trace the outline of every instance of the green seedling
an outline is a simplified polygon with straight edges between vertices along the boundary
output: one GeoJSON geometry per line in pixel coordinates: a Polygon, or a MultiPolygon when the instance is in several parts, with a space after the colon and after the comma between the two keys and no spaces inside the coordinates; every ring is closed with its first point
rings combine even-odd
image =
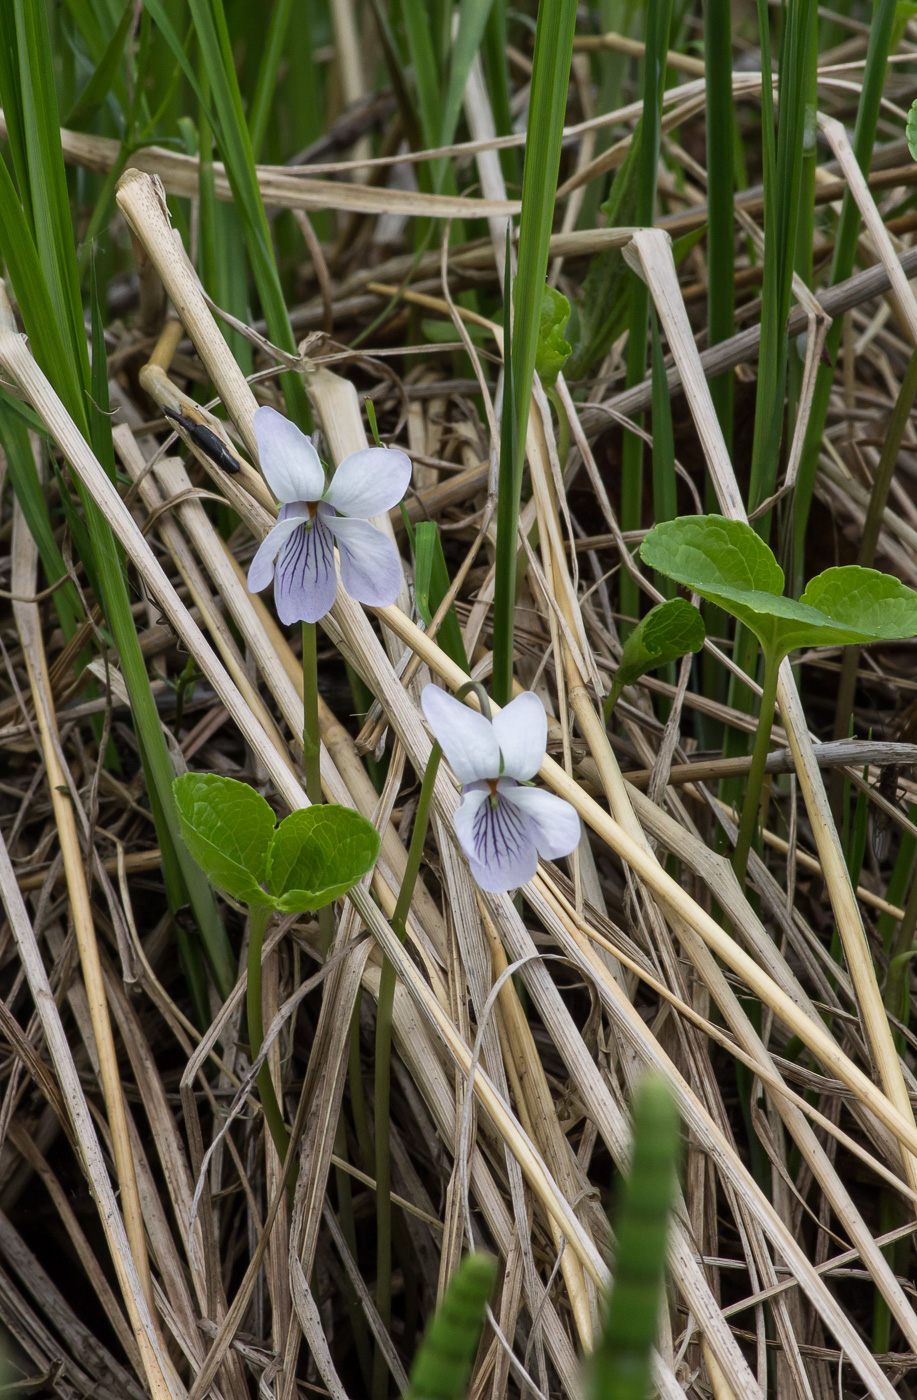
{"type": "Polygon", "coordinates": [[[486,1307],[494,1288],[497,1261],[487,1253],[475,1252],[464,1257],[425,1333],[415,1357],[410,1376],[410,1388],[405,1400],[461,1400],[464,1395],[483,1326],[486,1307]]]}
{"type": "Polygon", "coordinates": [[[774,709],[780,664],[791,652],[812,646],[862,644],[883,640],[906,639],[917,635],[917,594],[895,578],[874,570],[855,566],[829,568],[811,580],[798,602],[783,596],[784,574],[772,552],[750,525],[715,515],[679,518],[656,526],[643,541],[640,558],[648,565],[732,614],[757,637],[764,657],[763,695],[751,766],[733,861],[739,879],[743,880],[758,813],[774,709]]]}
{"type": "Polygon", "coordinates": [[[663,1077],[651,1073],[643,1079],[635,1095],[633,1156],[630,1173],[623,1185],[617,1217],[617,1245],[613,1285],[608,1298],[604,1329],[587,1366],[586,1400],[646,1400],[651,1381],[652,1355],[664,1289],[664,1269],[670,1215],[675,1193],[679,1132],[678,1116],[671,1091],[663,1077]]]}
{"type": "Polygon", "coordinates": [[[906,138],[909,151],[913,159],[917,162],[917,100],[914,101],[908,112],[906,124],[906,138]]]}
{"type": "Polygon", "coordinates": [[[571,314],[570,303],[564,295],[547,285],[543,290],[538,336],[535,359],[535,367],[545,389],[552,387],[570,355],[572,350],[570,343],[565,339],[564,331],[571,314]]]}
{"type": "Polygon", "coordinates": [[[654,606],[627,638],[611,689],[605,701],[604,714],[607,723],[624,688],[635,683],[648,672],[701,649],[705,638],[705,627],[700,611],[686,600],[675,598],[654,606]]]}
{"type": "MultiPolygon", "coordinates": [[[[247,1011],[251,1057],[256,1060],[262,1046],[261,952],[266,925],[274,910],[285,913],[317,911],[342,895],[373,867],[380,851],[379,836],[372,824],[356,811],[335,805],[314,806],[294,812],[278,824],[267,801],[246,784],[213,774],[186,773],[172,783],[181,832],[189,850],[215,887],[248,906],[250,921],[248,961],[247,1011]]],[[[258,1086],[268,1125],[282,1160],[286,1153],[288,1139],[267,1062],[259,1070],[258,1086]]]]}

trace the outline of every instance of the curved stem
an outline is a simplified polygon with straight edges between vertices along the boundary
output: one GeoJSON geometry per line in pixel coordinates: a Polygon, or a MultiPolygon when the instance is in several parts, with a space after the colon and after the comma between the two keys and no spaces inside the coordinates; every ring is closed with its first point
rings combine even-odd
{"type": "MultiPolygon", "coordinates": [[[[374,1077],[375,1160],[377,1223],[377,1263],[376,1306],[383,1325],[388,1329],[391,1319],[391,1249],[392,1227],[389,1114],[390,1110],[390,1070],[394,995],[396,978],[392,964],[386,959],[383,963],[379,989],[375,1042],[374,1077]]],[[[422,858],[435,779],[441,755],[440,744],[434,743],[422,783],[404,876],[392,920],[393,930],[403,943],[406,935],[406,922],[422,858]]],[[[388,1389],[387,1363],[381,1349],[376,1348],[373,1375],[373,1400],[386,1400],[388,1389]]]]}
{"type": "Polygon", "coordinates": [[[732,859],[733,866],[740,883],[744,883],[748,858],[754,836],[758,816],[773,720],[781,657],[765,653],[765,668],[759,717],[750,769],[743,803],[737,840],[732,859]]]}
{"type": "Polygon", "coordinates": [[[303,744],[307,795],[311,803],[322,803],[320,763],[320,734],[317,699],[318,690],[316,625],[312,623],[302,623],[302,656],[304,692],[303,744]]]}
{"type": "Polygon", "coordinates": [[[557,452],[561,470],[565,468],[570,449],[571,431],[569,419],[566,409],[556,389],[553,386],[545,390],[546,395],[556,412],[558,421],[557,452]]]}
{"type": "MultiPolygon", "coordinates": [[[[316,624],[303,622],[302,628],[303,696],[304,706],[303,729],[303,757],[306,781],[306,791],[311,804],[321,804],[323,800],[320,760],[321,740],[318,705],[317,632],[316,624]]],[[[334,930],[332,905],[326,905],[318,911],[322,954],[326,957],[333,941],[334,930]]]]}
{"type": "MultiPolygon", "coordinates": [[[[246,1000],[247,1017],[251,1060],[255,1061],[261,1050],[264,1037],[262,1003],[261,962],[264,934],[272,910],[267,906],[254,905],[249,908],[250,922],[246,1000]]],[[[281,1162],[285,1162],[289,1146],[289,1137],[284,1122],[282,1110],[277,1097],[267,1059],[257,1075],[257,1085],[266,1121],[281,1162]]]]}

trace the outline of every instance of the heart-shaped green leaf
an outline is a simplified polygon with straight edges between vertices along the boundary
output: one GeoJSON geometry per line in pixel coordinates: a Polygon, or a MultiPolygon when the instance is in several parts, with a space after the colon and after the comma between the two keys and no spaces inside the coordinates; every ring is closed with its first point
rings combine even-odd
{"type": "Polygon", "coordinates": [[[783,597],[784,575],[771,551],[749,525],[714,515],[680,518],[657,525],[644,540],[640,550],[643,562],[723,608],[744,623],[758,638],[768,658],[779,660],[794,650],[810,646],[858,644],[917,635],[917,593],[885,574],[855,566],[831,569],[811,581],[799,602],[783,597]]]}
{"type": "Polygon", "coordinates": [[[275,816],[267,802],[247,784],[213,774],[188,774],[175,778],[173,787],[182,835],[191,853],[214,885],[226,893],[249,904],[272,905],[272,899],[261,887],[266,875],[268,853],[275,826],[275,816]]]}
{"type": "Polygon", "coordinates": [[[606,706],[606,718],[625,686],[633,684],[649,671],[701,649],[705,636],[704,622],[699,611],[685,599],[677,598],[655,605],[627,638],[606,706]]]}
{"type": "Polygon", "coordinates": [[[292,813],[276,829],[269,849],[266,878],[276,907],[286,912],[314,911],[345,893],[374,865],[379,853],[379,836],[372,824],[356,811],[337,805],[314,806],[292,813]]]}

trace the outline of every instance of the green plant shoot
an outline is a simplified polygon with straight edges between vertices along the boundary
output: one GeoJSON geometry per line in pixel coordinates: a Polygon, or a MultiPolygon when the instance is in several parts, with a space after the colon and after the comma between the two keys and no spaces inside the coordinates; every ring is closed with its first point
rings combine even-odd
{"type": "Polygon", "coordinates": [[[909,151],[913,159],[917,162],[917,100],[914,101],[908,112],[906,126],[906,137],[909,151]]]}
{"type": "MultiPolygon", "coordinates": [[[[175,779],[173,786],[181,833],[191,853],[215,887],[248,905],[250,918],[247,1006],[251,1059],[256,1060],[263,1042],[261,983],[261,954],[266,926],[273,910],[285,913],[316,911],[342,895],[373,867],[380,851],[379,836],[372,824],[356,811],[336,805],[313,806],[293,812],[278,825],[269,803],[246,784],[219,775],[186,773],[175,779]]],[[[258,1087],[268,1124],[281,1159],[285,1157],[288,1139],[267,1062],[259,1070],[258,1087]]]]}
{"type": "Polygon", "coordinates": [[[604,1329],[587,1366],[586,1400],[645,1400],[650,1388],[653,1344],[656,1336],[663,1293],[664,1269],[670,1214],[675,1192],[679,1133],[678,1116],[671,1091],[663,1077],[651,1073],[642,1080],[635,1095],[633,1156],[629,1175],[623,1185],[617,1217],[617,1245],[614,1282],[608,1300],[604,1329]]]}
{"type": "Polygon", "coordinates": [[[655,605],[625,641],[621,659],[604,706],[606,724],[625,687],[633,684],[645,674],[687,654],[700,652],[705,638],[705,627],[700,611],[684,599],[676,598],[655,605]]]}
{"type": "Polygon", "coordinates": [[[764,661],[763,694],[751,766],[733,861],[739,879],[743,880],[756,823],[773,716],[780,662],[791,652],[813,646],[863,644],[885,639],[905,639],[917,635],[917,593],[890,575],[856,566],[830,568],[811,580],[798,602],[783,596],[784,574],[772,552],[750,525],[715,515],[679,518],[656,526],[642,542],[640,554],[645,563],[732,614],[758,638],[764,661]]]}
{"type": "Polygon", "coordinates": [[[407,1400],[462,1400],[482,1331],[486,1306],[493,1292],[498,1262],[487,1253],[475,1252],[464,1257],[425,1333],[413,1363],[407,1400]]]}
{"type": "Polygon", "coordinates": [[[543,293],[535,362],[535,367],[545,389],[553,386],[571,353],[572,347],[563,334],[571,313],[570,303],[564,295],[550,286],[546,286],[543,293]]]}

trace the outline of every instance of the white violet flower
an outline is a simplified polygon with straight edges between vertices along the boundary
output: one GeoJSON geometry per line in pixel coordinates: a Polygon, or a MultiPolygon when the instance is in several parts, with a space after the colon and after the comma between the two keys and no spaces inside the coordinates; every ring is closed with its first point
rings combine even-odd
{"type": "Polygon", "coordinates": [[[396,546],[368,518],[383,514],[401,501],[409,484],[412,468],[410,459],[398,449],[372,448],[352,453],[341,462],[329,484],[314,444],[289,420],[267,405],[256,410],[254,424],[262,472],[277,499],[282,503],[277,522],[258,549],[249,568],[248,589],[253,593],[262,591],[273,579],[276,610],[282,623],[319,621],[333,606],[338,591],[333,544],[339,545],[342,585],[357,602],[372,606],[386,606],[396,601],[402,585],[402,566],[396,546]]]}
{"type": "Polygon", "coordinates": [[[456,777],[463,784],[462,801],[455,818],[456,833],[478,884],[488,892],[503,893],[523,885],[534,877],[539,856],[550,859],[570,854],[580,839],[580,820],[574,808],[561,798],[526,784],[537,774],[546,755],[547,719],[543,705],[532,691],[517,696],[491,722],[431,683],[420,695],[424,714],[456,777]]]}

